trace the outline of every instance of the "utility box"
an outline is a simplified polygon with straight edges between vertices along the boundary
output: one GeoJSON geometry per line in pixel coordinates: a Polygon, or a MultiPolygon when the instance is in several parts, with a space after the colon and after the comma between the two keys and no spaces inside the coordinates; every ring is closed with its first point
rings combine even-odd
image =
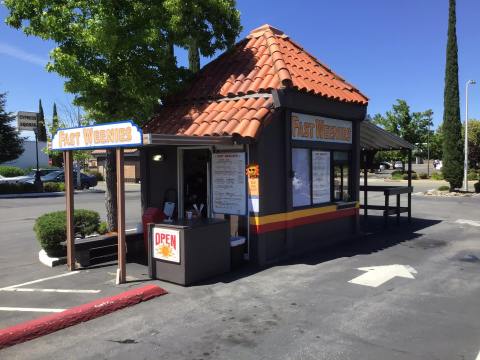
{"type": "Polygon", "coordinates": [[[151,278],[162,280],[182,285],[187,286],[230,271],[230,233],[229,224],[226,220],[212,219],[196,219],[190,220],[182,219],[173,223],[149,224],[148,239],[148,256],[149,274],[151,278]]]}

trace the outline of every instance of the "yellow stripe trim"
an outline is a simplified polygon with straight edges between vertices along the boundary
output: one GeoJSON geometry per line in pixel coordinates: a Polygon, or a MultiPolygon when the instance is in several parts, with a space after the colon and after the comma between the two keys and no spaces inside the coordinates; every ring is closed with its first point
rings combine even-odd
{"type": "Polygon", "coordinates": [[[296,220],[295,219],[311,216],[327,213],[334,212],[338,209],[336,205],[323,206],[325,207],[304,209],[300,210],[296,210],[291,212],[283,213],[261,216],[254,216],[250,217],[250,224],[258,226],[276,222],[296,220]]]}

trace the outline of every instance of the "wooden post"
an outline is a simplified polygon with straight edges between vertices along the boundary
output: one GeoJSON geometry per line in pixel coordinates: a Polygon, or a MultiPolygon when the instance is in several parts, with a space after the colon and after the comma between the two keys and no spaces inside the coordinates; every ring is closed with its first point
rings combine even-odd
{"type": "Polygon", "coordinates": [[[396,219],[397,225],[399,224],[400,220],[400,194],[397,194],[396,197],[396,219]]]}
{"type": "Polygon", "coordinates": [[[367,160],[368,156],[366,150],[364,150],[364,213],[365,231],[367,231],[368,225],[368,189],[367,191],[368,183],[368,172],[367,168],[368,168],[367,164],[367,160]]]}
{"type": "Polygon", "coordinates": [[[385,202],[384,219],[384,226],[387,227],[388,225],[389,207],[389,192],[387,191],[386,190],[384,194],[385,196],[385,202]]]}
{"type": "Polygon", "coordinates": [[[125,204],[124,181],[124,167],[123,148],[116,148],[116,160],[117,182],[117,206],[118,226],[117,230],[118,246],[118,261],[117,280],[117,284],[122,284],[126,282],[126,252],[125,219],[125,204]]]}
{"type": "Polygon", "coordinates": [[[74,228],[74,196],[73,173],[72,169],[73,165],[73,156],[72,151],[64,151],[64,177],[65,185],[66,207],[66,233],[67,237],[66,241],[67,247],[67,264],[68,270],[72,271],[75,270],[75,259],[74,228]]]}
{"type": "MultiPolygon", "coordinates": [[[[411,187],[412,185],[412,151],[410,148],[408,151],[408,186],[411,187]]],[[[411,191],[409,191],[408,194],[408,222],[411,222],[411,191]]]]}

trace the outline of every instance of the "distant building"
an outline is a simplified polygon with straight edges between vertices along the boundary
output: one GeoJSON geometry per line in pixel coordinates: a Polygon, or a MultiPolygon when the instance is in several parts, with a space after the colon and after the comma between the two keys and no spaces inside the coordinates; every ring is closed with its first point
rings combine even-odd
{"type": "MultiPolygon", "coordinates": [[[[139,149],[124,149],[124,167],[125,181],[130,182],[140,182],[140,166],[139,149]]],[[[105,178],[105,168],[106,150],[102,149],[92,151],[92,156],[93,158],[89,160],[88,166],[89,170],[94,170],[99,171],[105,178]]]]}
{"type": "MultiPolygon", "coordinates": [[[[1,165],[7,165],[16,166],[22,168],[36,168],[36,156],[35,145],[36,145],[34,140],[24,140],[23,145],[24,151],[20,157],[15,160],[3,163],[1,165]]],[[[49,164],[49,156],[42,151],[47,146],[47,142],[38,142],[38,151],[39,167],[47,167],[49,164]]]]}

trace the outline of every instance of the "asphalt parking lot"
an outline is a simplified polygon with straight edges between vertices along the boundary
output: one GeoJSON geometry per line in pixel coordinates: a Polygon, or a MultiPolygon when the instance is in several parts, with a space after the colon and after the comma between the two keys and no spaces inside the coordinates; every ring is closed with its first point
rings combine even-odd
{"type": "MultiPolygon", "coordinates": [[[[434,198],[414,195],[414,222],[409,226],[403,218],[399,226],[393,224],[387,229],[382,228],[380,218],[372,219],[369,229],[374,233],[351,244],[326,250],[264,269],[245,269],[200,285],[186,288],[158,281],[154,282],[169,291],[167,295],[55,333],[3,350],[0,356],[7,359],[159,359],[449,359],[477,359],[480,349],[480,283],[478,276],[480,269],[480,198],[434,198]]],[[[115,265],[92,269],[78,274],[26,286],[102,290],[100,294],[49,294],[48,307],[59,308],[118,290],[112,283],[115,265]],[[72,301],[59,300],[61,295],[68,296],[72,301]]],[[[136,264],[128,264],[128,271],[135,279],[125,286],[134,286],[145,281],[146,268],[136,264]]],[[[32,293],[24,293],[25,301],[8,297],[20,295],[0,292],[2,307],[11,300],[23,306],[34,306],[32,293]]],[[[11,319],[0,313],[0,323],[10,323],[11,319]]],[[[49,270],[51,276],[62,273],[64,269],[49,270]]],[[[1,287],[13,285],[3,276],[1,287]]],[[[33,279],[40,274],[24,276],[23,282],[33,279]]]]}

